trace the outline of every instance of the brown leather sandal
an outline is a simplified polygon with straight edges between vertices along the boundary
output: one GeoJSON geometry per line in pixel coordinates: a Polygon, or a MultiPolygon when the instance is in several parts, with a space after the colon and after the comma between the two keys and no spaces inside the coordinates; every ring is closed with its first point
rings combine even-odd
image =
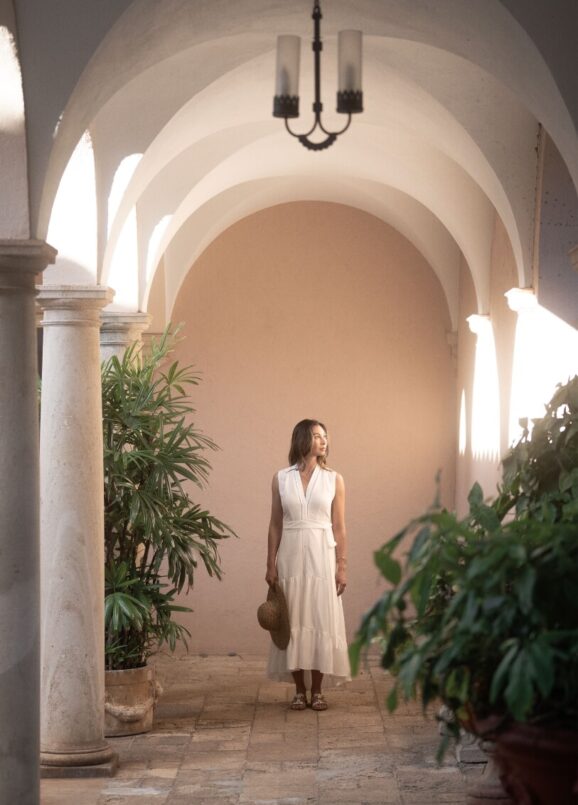
{"type": "Polygon", "coordinates": [[[302,693],[296,693],[290,705],[290,710],[299,710],[299,711],[307,709],[307,703],[306,694],[302,693]]]}
{"type": "Polygon", "coordinates": [[[327,710],[328,706],[326,701],[321,693],[313,693],[311,699],[311,708],[316,711],[322,711],[327,710]]]}

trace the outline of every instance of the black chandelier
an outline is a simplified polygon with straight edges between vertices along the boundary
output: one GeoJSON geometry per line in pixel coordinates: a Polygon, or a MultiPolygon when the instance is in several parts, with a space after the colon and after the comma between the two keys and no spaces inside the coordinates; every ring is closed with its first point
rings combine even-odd
{"type": "Polygon", "coordinates": [[[340,134],[346,131],[350,124],[352,114],[363,112],[363,96],[361,86],[361,69],[362,35],[361,31],[347,30],[338,33],[338,71],[339,79],[337,97],[337,112],[348,115],[347,124],[337,132],[329,132],[321,123],[321,114],[323,107],[320,97],[321,69],[321,52],[323,47],[320,35],[320,23],[322,16],[319,0],[315,0],[313,8],[314,34],[312,45],[314,60],[315,99],[313,104],[314,124],[308,132],[301,135],[290,130],[288,119],[299,117],[299,81],[300,37],[292,35],[278,36],[277,43],[276,88],[274,97],[273,116],[284,118],[287,131],[310,150],[323,150],[332,145],[340,134]],[[324,140],[318,141],[310,141],[310,136],[318,127],[326,135],[324,140]]]}

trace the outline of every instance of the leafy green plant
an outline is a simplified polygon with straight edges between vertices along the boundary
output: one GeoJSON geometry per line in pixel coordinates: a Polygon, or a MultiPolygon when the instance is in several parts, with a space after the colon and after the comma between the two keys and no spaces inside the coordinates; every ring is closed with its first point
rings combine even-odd
{"type": "Polygon", "coordinates": [[[578,730],[578,595],[578,378],[565,386],[560,387],[531,432],[527,429],[504,461],[504,479],[495,502],[486,505],[479,484],[470,490],[468,515],[461,519],[436,505],[389,540],[374,555],[376,565],[390,586],[364,617],[350,651],[354,673],[358,669],[362,654],[373,642],[380,645],[382,666],[395,676],[387,704],[393,712],[400,698],[420,698],[424,708],[434,701],[444,701],[450,713],[450,732],[457,735],[460,725],[476,731],[482,722],[495,726],[517,720],[578,730]],[[397,558],[402,547],[408,549],[403,563],[397,558]]]}
{"type": "Polygon", "coordinates": [[[187,629],[172,618],[175,612],[192,611],[173,602],[177,594],[192,587],[199,559],[210,576],[221,577],[218,549],[219,541],[234,534],[230,528],[191,500],[185,484],[191,482],[202,488],[211,468],[205,453],[217,446],[188,420],[194,411],[189,395],[190,388],[198,384],[199,378],[190,367],[180,367],[177,361],[164,368],[174,342],[167,329],[146,357],[135,345],[127,350],[121,360],[114,356],[102,364],[103,434],[104,442],[105,570],[105,645],[107,669],[133,668],[145,664],[148,657],[164,643],[173,651],[178,641],[186,643],[187,629]]]}
{"type": "Polygon", "coordinates": [[[578,505],[572,506],[571,500],[576,501],[578,486],[578,375],[564,385],[560,385],[547,405],[544,416],[533,421],[531,431],[526,420],[523,435],[503,461],[503,484],[495,507],[502,513],[514,508],[517,517],[529,516],[540,520],[555,521],[571,513],[578,514],[578,505]]]}

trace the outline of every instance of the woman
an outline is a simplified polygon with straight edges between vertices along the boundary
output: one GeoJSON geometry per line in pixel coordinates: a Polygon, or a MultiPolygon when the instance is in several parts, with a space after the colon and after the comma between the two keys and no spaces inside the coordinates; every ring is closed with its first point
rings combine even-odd
{"type": "Polygon", "coordinates": [[[271,645],[268,676],[279,681],[295,681],[296,691],[290,708],[303,711],[307,706],[307,688],[311,691],[311,708],[318,711],[328,709],[322,693],[322,683],[335,684],[351,679],[341,596],[346,588],[346,535],[344,513],[345,492],[343,477],[326,466],[328,443],[326,427],[318,420],[304,419],[293,430],[289,455],[290,467],[276,473],[272,483],[272,509],[268,537],[268,551],[266,581],[270,586],[279,583],[286,597],[291,627],[291,638],[285,651],[271,645]]]}

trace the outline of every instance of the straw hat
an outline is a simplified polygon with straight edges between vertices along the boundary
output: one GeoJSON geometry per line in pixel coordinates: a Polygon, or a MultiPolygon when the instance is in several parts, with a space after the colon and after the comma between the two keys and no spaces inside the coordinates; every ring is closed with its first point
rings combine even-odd
{"type": "Polygon", "coordinates": [[[257,613],[257,617],[261,627],[270,632],[273,642],[278,648],[282,650],[286,649],[290,638],[290,629],[289,616],[287,604],[283,591],[279,585],[275,584],[274,586],[270,586],[267,596],[267,601],[259,606],[257,613]]]}

